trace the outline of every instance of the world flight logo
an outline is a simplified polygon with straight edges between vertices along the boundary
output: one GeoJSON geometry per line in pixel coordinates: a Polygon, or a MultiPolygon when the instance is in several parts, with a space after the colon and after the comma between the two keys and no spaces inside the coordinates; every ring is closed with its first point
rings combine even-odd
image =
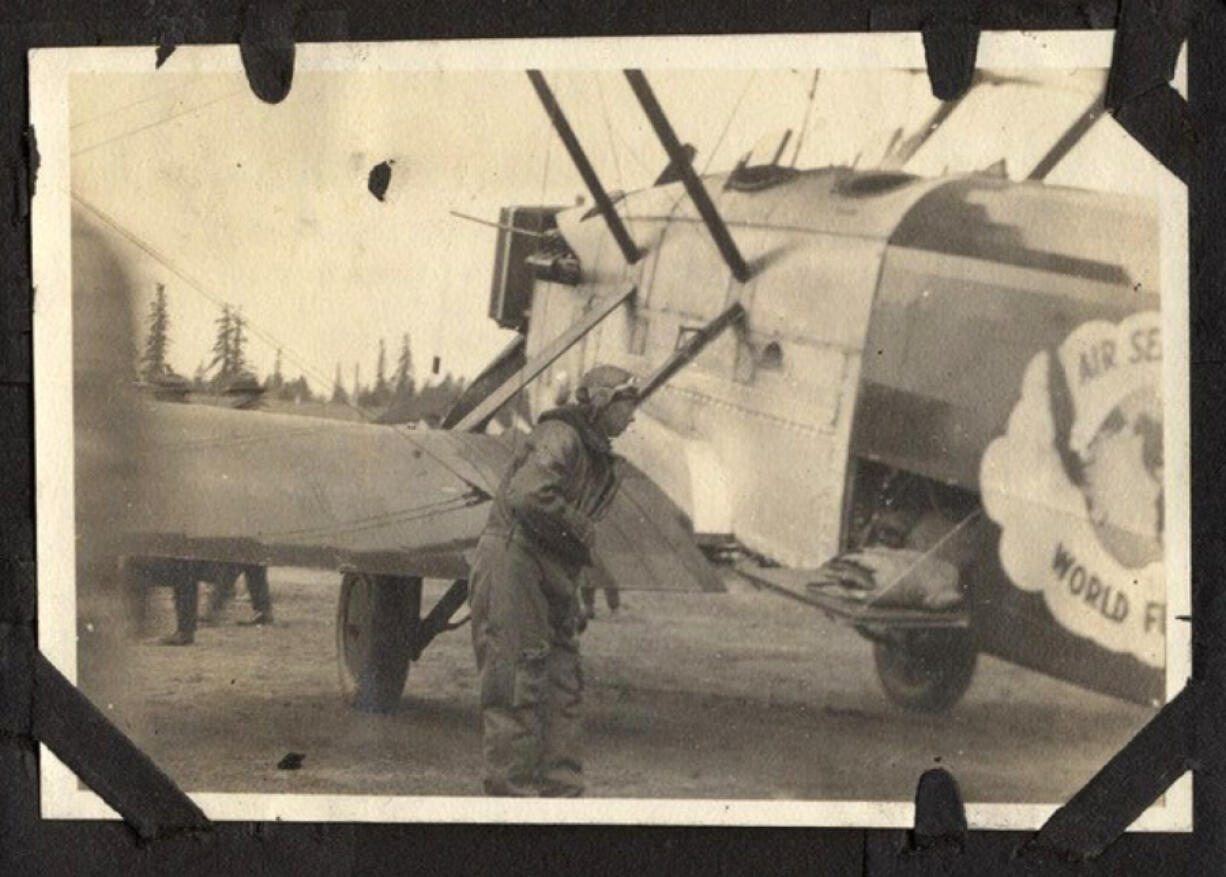
{"type": "Polygon", "coordinates": [[[1165,619],[1162,364],[1160,314],[1143,311],[1116,324],[1098,321],[1081,325],[1054,351],[1038,352],[1025,369],[1020,398],[1010,416],[1005,433],[990,444],[981,463],[980,481],[985,512],[1001,527],[1000,558],[1003,569],[1017,587],[1043,595],[1054,617],[1065,627],[1112,650],[1130,653],[1151,666],[1163,665],[1165,619]]]}

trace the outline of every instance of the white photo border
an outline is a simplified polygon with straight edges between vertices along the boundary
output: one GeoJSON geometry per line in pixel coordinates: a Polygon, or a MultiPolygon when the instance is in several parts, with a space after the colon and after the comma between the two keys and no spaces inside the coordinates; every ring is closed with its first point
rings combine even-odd
{"type": "MultiPolygon", "coordinates": [[[[77,680],[73,453],[62,444],[72,433],[71,279],[68,84],[74,72],[152,73],[155,63],[154,46],[113,48],[38,49],[30,52],[30,113],[42,160],[32,211],[33,281],[38,292],[33,317],[39,648],[71,682],[77,680]]],[[[297,45],[295,66],[298,71],[383,70],[520,70],[529,65],[546,70],[786,67],[836,69],[925,68],[925,54],[919,33],[585,38],[297,45]]],[[[915,807],[910,802],[617,799],[515,800],[475,797],[193,793],[191,797],[211,820],[574,823],[731,826],[912,827],[915,807]]],[[[1157,187],[1162,218],[1160,248],[1163,301],[1166,513],[1167,541],[1166,700],[1181,691],[1191,672],[1191,628],[1185,620],[1191,612],[1190,389],[1187,190],[1175,176],[1166,171],[1157,187]]],[[[978,45],[977,66],[984,68],[1110,68],[1114,32],[983,32],[978,45]]],[[[41,754],[41,812],[45,819],[104,819],[119,816],[93,792],[81,789],[72,772],[43,746],[41,754]]],[[[979,829],[1033,829],[1040,826],[1060,804],[969,804],[965,807],[970,826],[979,829]]],[[[1133,823],[1132,831],[1191,831],[1192,825],[1190,772],[1133,823]]],[[[237,45],[178,47],[161,68],[171,72],[238,72],[242,66],[237,45]]],[[[1181,55],[1174,86],[1186,94],[1186,61],[1181,55]]]]}

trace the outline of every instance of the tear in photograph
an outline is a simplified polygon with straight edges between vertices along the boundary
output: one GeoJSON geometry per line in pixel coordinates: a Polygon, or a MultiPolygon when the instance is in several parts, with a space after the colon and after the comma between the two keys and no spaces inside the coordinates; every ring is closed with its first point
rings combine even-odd
{"type": "MultiPolygon", "coordinates": [[[[252,93],[235,47],[180,47],[161,64],[153,48],[40,50],[31,54],[32,122],[42,161],[34,204],[35,374],[40,649],[212,819],[911,826],[918,777],[938,766],[956,779],[972,827],[1035,828],[1080,788],[1177,693],[1190,672],[1190,557],[1186,191],[1104,111],[1112,34],[983,34],[970,89],[949,102],[933,97],[918,34],[300,45],[289,95],[271,104],[252,93]]],[[[47,751],[42,755],[43,815],[51,819],[115,815],[47,751]]],[[[1138,830],[1190,829],[1190,782],[1185,778],[1137,820],[1138,830]]]]}

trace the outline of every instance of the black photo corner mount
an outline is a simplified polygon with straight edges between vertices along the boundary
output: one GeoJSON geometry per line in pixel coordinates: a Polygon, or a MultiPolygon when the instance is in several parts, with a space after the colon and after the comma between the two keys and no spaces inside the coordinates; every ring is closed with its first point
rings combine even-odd
{"type": "Polygon", "coordinates": [[[265,102],[276,104],[288,97],[292,84],[295,54],[295,22],[301,12],[302,0],[254,0],[245,9],[243,30],[239,41],[242,64],[253,93],[265,102]]]}
{"type": "Polygon", "coordinates": [[[95,3],[67,0],[15,23],[11,14],[0,23],[0,101],[6,130],[0,139],[10,222],[0,224],[6,251],[0,307],[0,389],[6,452],[0,487],[11,500],[3,513],[0,603],[0,790],[0,866],[18,852],[45,874],[77,870],[82,866],[214,866],[285,874],[306,865],[350,872],[394,856],[413,855],[420,866],[522,865],[539,858],[511,858],[554,836],[572,864],[601,863],[615,849],[623,866],[713,865],[811,873],[1129,873],[1212,873],[1226,858],[1226,797],[1220,777],[1226,762],[1217,721],[1224,708],[1226,606],[1217,586],[1226,564],[1212,534],[1222,531],[1221,475],[1210,470],[1226,457],[1226,444],[1200,428],[1226,387],[1221,291],[1226,285],[1222,241],[1226,139],[1222,134],[1226,11],[1208,0],[1099,2],[847,4],[830,11],[778,2],[743,10],[684,4],[667,13],[593,3],[582,13],[511,3],[468,3],[461,9],[389,9],[385,4],[276,2],[155,3],[151,26],[147,2],[118,2],[103,20],[95,3]],[[925,772],[917,785],[915,827],[910,831],[779,829],[652,829],[232,824],[208,826],[199,810],[34,649],[33,490],[28,201],[38,173],[27,148],[25,50],[37,46],[148,43],[159,67],[181,43],[238,42],[248,80],[258,98],[275,104],[292,87],[295,40],[587,35],[900,29],[921,31],[934,94],[954,97],[968,86],[980,30],[1100,28],[1118,26],[1106,105],[1125,129],[1191,187],[1193,411],[1194,635],[1195,679],[1036,834],[968,831],[955,777],[941,769],[925,772]],[[37,739],[42,738],[126,816],[127,822],[47,822],[38,817],[37,739]],[[1186,768],[1196,768],[1196,837],[1117,835],[1186,768]],[[1195,48],[1190,60],[1191,108],[1168,85],[1175,58],[1185,34],[1195,48]]]}

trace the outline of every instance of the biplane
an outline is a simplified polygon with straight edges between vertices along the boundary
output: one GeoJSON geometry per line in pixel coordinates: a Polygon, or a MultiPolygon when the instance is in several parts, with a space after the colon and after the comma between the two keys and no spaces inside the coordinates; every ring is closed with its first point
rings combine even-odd
{"type": "MultiPolygon", "coordinates": [[[[593,206],[508,206],[498,222],[489,316],[517,337],[471,384],[438,431],[132,400],[126,471],[137,473],[119,534],[106,555],[334,568],[340,579],[336,641],[342,681],[354,704],[382,710],[399,701],[409,666],[436,635],[452,627],[466,596],[466,552],[475,542],[515,437],[482,432],[497,410],[522,393],[539,413],[595,362],[614,362],[640,376],[644,391],[637,426],[623,439],[624,483],[598,533],[595,580],[619,588],[717,590],[730,573],[849,625],[873,642],[877,673],[889,699],[912,710],[939,711],[954,705],[971,684],[978,653],[987,653],[1098,691],[1146,704],[1163,699],[1164,643],[1161,339],[1157,209],[1144,199],[1079,189],[985,173],[921,176],[900,167],[798,169],[780,162],[786,140],[766,158],[748,156],[729,172],[701,175],[641,71],[626,78],[670,160],[653,186],[627,193],[606,191],[542,73],[531,71],[531,83],[590,192],[593,206]],[[454,582],[434,607],[423,613],[422,578],[454,582]]],[[[78,470],[97,471],[97,417],[78,405],[78,470]]],[[[87,295],[99,267],[74,258],[76,297],[87,295]]]]}

